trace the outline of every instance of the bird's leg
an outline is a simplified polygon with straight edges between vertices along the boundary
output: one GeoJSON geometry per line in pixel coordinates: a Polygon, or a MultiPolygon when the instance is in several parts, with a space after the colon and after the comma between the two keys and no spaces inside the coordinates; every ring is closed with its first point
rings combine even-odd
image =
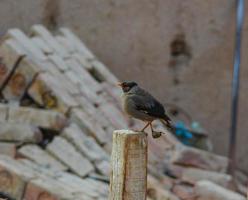
{"type": "Polygon", "coordinates": [[[148,127],[150,123],[148,122],[145,126],[140,132],[142,132],[148,127]]]}
{"type": "Polygon", "coordinates": [[[152,134],[154,132],[151,121],[149,124],[151,129],[152,134]]]}

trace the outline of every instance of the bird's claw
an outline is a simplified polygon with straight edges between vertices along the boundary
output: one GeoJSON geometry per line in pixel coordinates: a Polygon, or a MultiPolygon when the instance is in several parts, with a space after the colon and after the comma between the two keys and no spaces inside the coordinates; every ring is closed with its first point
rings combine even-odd
{"type": "Polygon", "coordinates": [[[162,134],[162,132],[152,131],[152,136],[154,139],[159,138],[162,134]]]}

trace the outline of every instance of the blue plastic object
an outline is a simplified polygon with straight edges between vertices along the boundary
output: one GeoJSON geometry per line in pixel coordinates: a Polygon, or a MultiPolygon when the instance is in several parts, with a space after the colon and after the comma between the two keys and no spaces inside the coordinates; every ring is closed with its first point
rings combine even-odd
{"type": "Polygon", "coordinates": [[[191,144],[190,143],[190,140],[193,139],[193,134],[189,131],[188,130],[184,122],[180,121],[178,121],[177,123],[176,121],[175,128],[175,134],[182,142],[183,143],[187,145],[191,144]]]}

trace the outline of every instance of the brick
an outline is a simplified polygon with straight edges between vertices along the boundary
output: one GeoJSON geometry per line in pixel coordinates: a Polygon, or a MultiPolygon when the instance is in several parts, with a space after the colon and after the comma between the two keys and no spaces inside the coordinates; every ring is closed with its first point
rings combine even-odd
{"type": "Polygon", "coordinates": [[[90,187],[88,181],[85,179],[83,179],[73,174],[67,173],[62,173],[60,176],[56,177],[56,180],[60,181],[63,184],[73,187],[75,190],[76,191],[82,194],[86,199],[86,197],[90,199],[95,199],[101,196],[96,192],[95,188],[90,187]]]}
{"type": "Polygon", "coordinates": [[[84,84],[89,87],[90,85],[91,90],[93,90],[95,92],[100,91],[100,86],[99,84],[91,75],[77,60],[73,59],[69,58],[71,59],[66,59],[65,61],[68,66],[70,66],[70,69],[75,72],[78,77],[79,77],[81,81],[81,82],[79,83],[84,84]]]}
{"type": "Polygon", "coordinates": [[[70,94],[75,95],[80,94],[80,90],[76,87],[75,86],[71,80],[66,76],[64,72],[60,71],[58,67],[50,60],[46,61],[48,62],[43,62],[39,64],[44,68],[44,70],[47,72],[54,77],[52,78],[56,80],[56,83],[54,82],[55,85],[64,91],[70,94]]]}
{"type": "Polygon", "coordinates": [[[109,138],[111,138],[111,133],[107,134],[102,128],[99,124],[96,123],[96,120],[93,119],[79,108],[75,108],[71,110],[69,115],[71,120],[76,123],[77,123],[80,128],[88,135],[91,136],[97,140],[100,145],[101,143],[101,145],[109,143],[109,138]]]}
{"type": "Polygon", "coordinates": [[[33,161],[26,158],[22,158],[17,160],[16,160],[19,164],[27,168],[32,171],[33,171],[41,177],[53,177],[53,178],[60,175],[63,171],[59,171],[54,169],[55,168],[48,168],[43,165],[41,165],[33,161]]]}
{"type": "Polygon", "coordinates": [[[38,176],[40,174],[38,173],[22,164],[23,163],[17,162],[19,161],[8,156],[2,155],[0,155],[0,165],[9,169],[10,171],[15,173],[20,176],[23,180],[27,182],[28,181],[38,176]]]}
{"type": "Polygon", "coordinates": [[[22,59],[17,68],[10,78],[7,84],[2,93],[5,98],[6,99],[10,101],[20,101],[20,100],[23,96],[26,90],[26,89],[33,79],[37,73],[42,71],[42,69],[40,67],[27,57],[26,57],[22,59]]]}
{"type": "Polygon", "coordinates": [[[55,54],[51,54],[53,55],[49,55],[48,58],[60,71],[65,71],[69,69],[69,67],[66,63],[63,58],[62,59],[59,55],[55,54]]]}
{"type": "Polygon", "coordinates": [[[104,101],[106,102],[102,102],[98,109],[100,109],[109,120],[110,120],[111,124],[113,124],[114,127],[119,129],[123,128],[127,128],[128,126],[127,120],[125,118],[121,112],[110,102],[104,101]]]}
{"type": "Polygon", "coordinates": [[[53,52],[52,48],[51,48],[46,44],[42,38],[37,36],[38,37],[34,37],[30,38],[33,44],[42,51],[45,55],[52,54],[53,54],[53,52]]]}
{"type": "Polygon", "coordinates": [[[208,170],[212,171],[225,172],[227,168],[228,163],[228,159],[225,157],[217,155],[214,154],[209,152],[197,149],[191,147],[181,146],[177,146],[172,156],[172,160],[171,160],[173,163],[181,165],[194,167],[208,170]]]}
{"type": "Polygon", "coordinates": [[[218,185],[206,180],[202,180],[197,183],[195,189],[196,196],[198,197],[197,200],[237,200],[244,200],[247,199],[243,196],[239,194],[232,191],[226,189],[218,185]]]}
{"type": "Polygon", "coordinates": [[[110,161],[103,160],[99,162],[94,163],[96,164],[95,165],[97,169],[100,173],[101,174],[107,176],[105,177],[109,177],[111,172],[110,161]]]}
{"type": "Polygon", "coordinates": [[[175,200],[179,200],[179,198],[174,195],[174,194],[169,191],[163,189],[163,185],[156,179],[149,175],[148,174],[147,191],[147,197],[153,199],[162,199],[175,200]]]}
{"type": "Polygon", "coordinates": [[[0,122],[5,122],[7,120],[8,112],[8,107],[4,104],[0,104],[0,122]]]}
{"type": "Polygon", "coordinates": [[[20,123],[14,123],[4,122],[0,122],[0,141],[4,141],[21,142],[32,142],[36,143],[41,141],[42,139],[42,134],[38,128],[34,126],[28,125],[30,124],[20,123]]]}
{"type": "Polygon", "coordinates": [[[3,191],[8,194],[12,197],[18,200],[21,200],[22,194],[23,196],[25,186],[25,182],[16,174],[1,166],[0,167],[0,190],[3,191]]]}
{"type": "Polygon", "coordinates": [[[18,148],[18,153],[23,156],[37,163],[38,164],[47,168],[51,168],[58,171],[67,170],[68,168],[60,162],[45,151],[43,150],[39,147],[35,145],[24,145],[26,146],[22,146],[19,150],[18,148]]]}
{"type": "Polygon", "coordinates": [[[72,144],[67,141],[63,138],[59,137],[56,137],[47,147],[47,149],[52,155],[58,159],[72,170],[73,172],[82,177],[86,176],[86,175],[94,170],[94,168],[90,162],[86,159],[79,153],[77,151],[72,144]]]}
{"type": "Polygon", "coordinates": [[[30,168],[40,174],[40,177],[47,178],[45,177],[50,177],[54,182],[55,180],[55,185],[60,188],[63,187],[61,188],[67,187],[66,191],[69,193],[73,193],[74,194],[76,193],[86,198],[84,199],[93,199],[98,197],[98,194],[90,188],[88,187],[88,183],[83,179],[78,176],[71,173],[69,173],[61,171],[59,172],[49,168],[50,169],[37,165],[37,164],[25,159],[21,159],[20,162],[26,166],[30,168]]]}
{"type": "Polygon", "coordinates": [[[71,54],[76,52],[76,50],[74,46],[70,40],[67,40],[69,39],[65,37],[60,35],[59,35],[55,36],[55,37],[59,44],[63,46],[67,51],[67,52],[71,54]]]}
{"type": "Polygon", "coordinates": [[[93,172],[91,173],[90,173],[88,177],[95,180],[100,181],[107,183],[110,181],[109,177],[105,176],[106,175],[102,175],[98,173],[94,172],[93,172]]]}
{"type": "Polygon", "coordinates": [[[93,67],[90,62],[88,58],[88,57],[76,52],[77,53],[73,53],[71,56],[71,57],[79,62],[82,66],[83,67],[87,70],[89,71],[93,69],[93,67]]]}
{"type": "Polygon", "coordinates": [[[28,90],[28,94],[38,103],[46,108],[51,109],[64,113],[66,113],[69,109],[71,107],[77,106],[77,104],[72,98],[66,90],[62,86],[61,81],[59,81],[51,75],[47,73],[42,73],[37,76],[35,80],[31,86],[28,90]]]}
{"type": "Polygon", "coordinates": [[[190,199],[188,200],[195,199],[197,197],[194,192],[194,190],[192,186],[193,185],[191,185],[184,183],[177,183],[179,184],[175,184],[171,190],[173,193],[181,199],[190,199]]]}
{"type": "Polygon", "coordinates": [[[2,142],[0,142],[0,154],[2,155],[6,155],[11,157],[14,158],[16,154],[16,144],[12,143],[2,142]]]}
{"type": "Polygon", "coordinates": [[[23,47],[30,57],[41,60],[45,60],[46,58],[46,57],[43,53],[31,40],[31,39],[26,36],[21,30],[17,29],[9,29],[5,37],[8,38],[13,38],[23,47]]]}
{"type": "Polygon", "coordinates": [[[182,172],[182,177],[180,178],[184,181],[186,181],[192,184],[194,184],[198,181],[203,180],[208,180],[212,182],[227,188],[231,186],[232,178],[231,176],[223,173],[216,172],[210,171],[194,168],[184,168],[182,172]]]}
{"type": "Polygon", "coordinates": [[[69,189],[69,188],[64,187],[58,182],[48,177],[40,177],[30,181],[27,186],[24,197],[25,200],[41,200],[39,199],[55,200],[66,199],[71,200],[75,199],[74,195],[72,193],[69,189]]]}
{"type": "Polygon", "coordinates": [[[46,129],[59,130],[60,130],[68,124],[67,119],[62,114],[55,111],[30,108],[24,107],[10,107],[9,110],[8,122],[13,123],[28,123],[35,126],[41,127],[46,129]]]}
{"type": "Polygon", "coordinates": [[[91,63],[92,67],[93,65],[93,70],[95,70],[98,75],[98,76],[103,77],[102,80],[110,83],[114,85],[118,82],[118,80],[110,71],[105,65],[97,60],[92,60],[91,63]]]}
{"type": "MultiPolygon", "coordinates": [[[[81,190],[77,189],[80,187],[75,188],[75,184],[74,186],[67,178],[67,182],[65,182],[61,181],[61,177],[63,177],[68,174],[68,175],[72,174],[66,172],[53,170],[55,169],[45,167],[32,162],[30,160],[24,159],[20,159],[19,162],[20,163],[31,171],[32,171],[36,174],[35,180],[34,178],[30,181],[30,185],[34,186],[40,189],[45,192],[45,191],[50,194],[54,197],[56,196],[60,199],[66,199],[70,200],[77,199],[82,199],[82,194],[81,190]]],[[[89,198],[84,198],[87,199],[89,198]]]]}
{"type": "Polygon", "coordinates": [[[10,39],[3,41],[0,46],[0,85],[2,88],[2,84],[6,81],[10,74],[13,69],[15,63],[18,59],[19,57],[24,55],[24,53],[22,47],[13,39],[10,39]]]}
{"type": "Polygon", "coordinates": [[[35,175],[32,171],[25,169],[14,160],[9,157],[1,155],[0,158],[0,191],[3,191],[9,195],[13,198],[17,200],[22,200],[22,198],[26,184],[28,181],[35,177],[35,175]]]}
{"type": "Polygon", "coordinates": [[[100,196],[100,197],[104,199],[104,198],[108,197],[109,189],[109,185],[103,182],[98,181],[90,178],[85,178],[84,180],[88,183],[88,187],[94,190],[96,194],[97,192],[100,196]]]}
{"type": "Polygon", "coordinates": [[[114,131],[116,128],[106,116],[99,108],[100,102],[98,103],[96,103],[95,102],[93,106],[93,102],[89,100],[83,96],[78,96],[80,97],[75,97],[76,100],[79,104],[84,112],[86,113],[94,119],[96,120],[96,124],[97,122],[105,131],[109,133],[114,131]],[[96,105],[98,106],[95,106],[96,105]]]}
{"type": "Polygon", "coordinates": [[[33,27],[32,25],[31,31],[33,35],[41,37],[52,50],[53,48],[54,53],[56,53],[62,57],[66,57],[68,53],[67,52],[65,48],[59,43],[45,27],[41,25],[34,25],[33,27]]]}
{"type": "Polygon", "coordinates": [[[84,56],[88,58],[89,59],[94,59],[94,55],[90,51],[80,39],[68,29],[66,28],[61,28],[60,30],[61,34],[69,40],[74,46],[77,51],[83,55],[81,56],[84,56]]]}
{"type": "Polygon", "coordinates": [[[121,109],[121,89],[115,85],[111,84],[107,82],[103,82],[102,84],[101,82],[101,86],[103,90],[107,93],[109,97],[112,97],[113,101],[114,104],[117,105],[118,108],[121,109]]]}
{"type": "Polygon", "coordinates": [[[91,86],[90,88],[88,83],[87,85],[82,78],[76,72],[69,70],[70,71],[66,71],[64,74],[78,89],[80,91],[79,95],[73,95],[76,97],[80,97],[82,96],[86,98],[93,103],[98,104],[100,103],[100,101],[97,95],[96,96],[96,91],[91,89],[91,86]]]}
{"type": "Polygon", "coordinates": [[[93,138],[88,136],[75,124],[71,124],[71,125],[63,130],[62,135],[63,136],[69,140],[78,150],[80,152],[84,155],[91,161],[95,162],[96,161],[100,161],[105,160],[109,161],[109,155],[103,150],[99,144],[97,144],[93,138]]]}
{"type": "Polygon", "coordinates": [[[44,189],[32,184],[33,183],[29,183],[26,188],[26,191],[24,197],[25,200],[38,200],[42,199],[51,200],[59,200],[59,199],[51,194],[45,190],[44,189]]]}

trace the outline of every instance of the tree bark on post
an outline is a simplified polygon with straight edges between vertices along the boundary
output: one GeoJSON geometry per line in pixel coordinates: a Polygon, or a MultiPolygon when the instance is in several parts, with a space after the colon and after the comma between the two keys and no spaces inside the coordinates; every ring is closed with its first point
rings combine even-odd
{"type": "Polygon", "coordinates": [[[135,132],[127,130],[118,130],[113,132],[113,141],[112,154],[111,159],[112,171],[110,179],[110,191],[109,200],[146,200],[147,178],[147,137],[145,133],[141,132],[135,132]]]}

